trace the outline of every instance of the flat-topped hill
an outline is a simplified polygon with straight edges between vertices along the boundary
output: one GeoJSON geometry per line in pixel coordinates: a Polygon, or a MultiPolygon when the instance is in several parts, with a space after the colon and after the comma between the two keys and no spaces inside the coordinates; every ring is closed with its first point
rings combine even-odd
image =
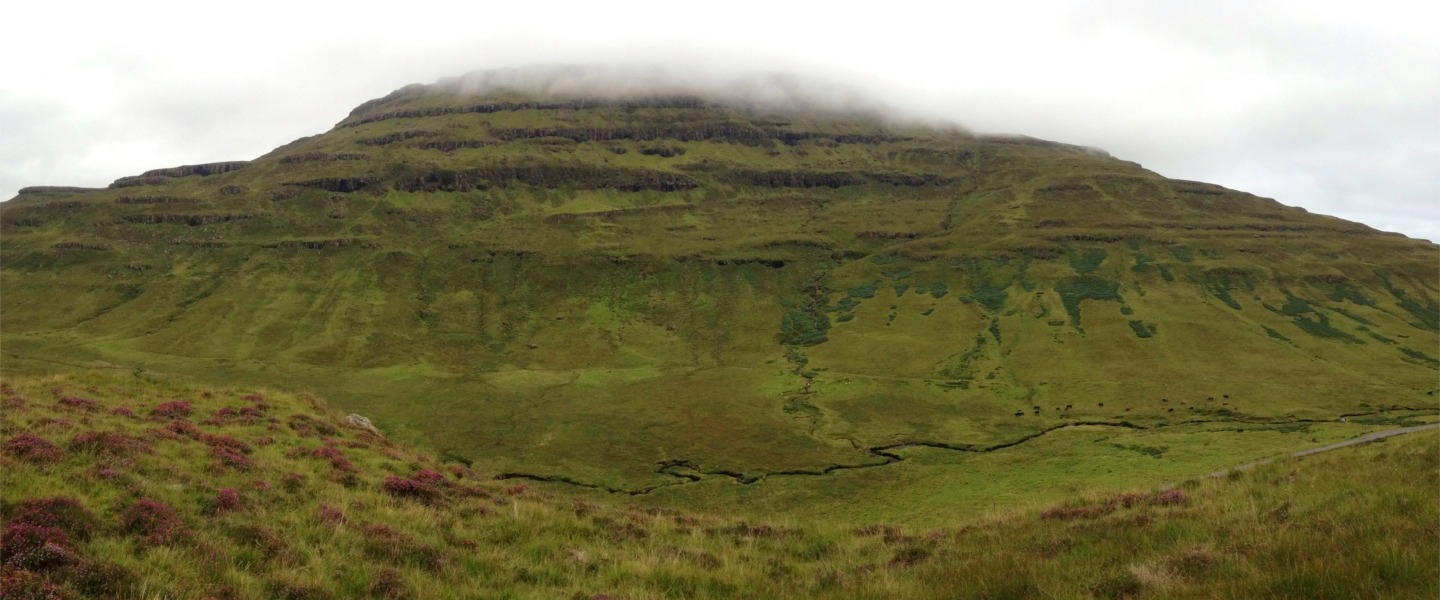
{"type": "Polygon", "coordinates": [[[396,436],[461,461],[485,461],[495,473],[579,492],[628,494],[655,505],[932,523],[940,512],[1040,504],[1092,485],[1151,485],[1353,434],[1435,406],[1440,286],[1436,246],[1211,184],[1167,178],[1093,148],[897,121],[862,105],[679,86],[621,90],[583,83],[540,85],[481,75],[402,90],[362,105],[331,129],[251,160],[157,169],[117,180],[109,189],[29,188],[0,208],[0,326],[7,370],[99,368],[179,374],[206,382],[313,389],[389,424],[396,436]],[[896,492],[927,500],[904,507],[888,501],[896,492]],[[1208,442],[1236,429],[1249,433],[1223,443],[1208,442]]]}

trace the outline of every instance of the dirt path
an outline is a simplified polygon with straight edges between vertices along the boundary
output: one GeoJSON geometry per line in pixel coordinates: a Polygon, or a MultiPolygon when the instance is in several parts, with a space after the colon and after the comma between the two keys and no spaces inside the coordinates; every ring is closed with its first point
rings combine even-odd
{"type": "MultiPolygon", "coordinates": [[[[1392,429],[1373,432],[1348,440],[1293,453],[1291,456],[1297,458],[1329,451],[1350,446],[1368,443],[1394,436],[1440,428],[1440,423],[1429,424],[1392,429]]],[[[1241,472],[1272,463],[1274,460],[1262,460],[1214,472],[1204,477],[1220,477],[1232,472],[1241,472]]]]}

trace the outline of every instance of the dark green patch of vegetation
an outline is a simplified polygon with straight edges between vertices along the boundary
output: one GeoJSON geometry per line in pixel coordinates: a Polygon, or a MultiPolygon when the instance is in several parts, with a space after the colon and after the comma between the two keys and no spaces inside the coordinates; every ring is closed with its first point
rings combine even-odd
{"type": "Polygon", "coordinates": [[[1349,343],[1364,344],[1362,340],[1350,334],[1334,328],[1325,314],[1316,311],[1314,320],[1305,314],[1294,316],[1294,322],[1300,329],[1313,336],[1328,339],[1338,339],[1349,343]]]}
{"type": "Polygon", "coordinates": [[[1315,311],[1314,307],[1307,301],[1301,298],[1291,295],[1287,293],[1287,301],[1277,312],[1286,316],[1294,316],[1315,311]]]}
{"type": "Polygon", "coordinates": [[[791,397],[782,408],[783,411],[791,415],[813,420],[819,418],[821,414],[820,409],[810,402],[809,396],[804,394],[791,397]]]}
{"type": "Polygon", "coordinates": [[[1342,307],[1330,307],[1330,309],[1360,324],[1374,327],[1375,323],[1342,307]]]}
{"type": "Polygon", "coordinates": [[[1267,310],[1285,316],[1292,317],[1295,325],[1303,331],[1313,336],[1325,339],[1336,339],[1355,344],[1364,344],[1362,340],[1353,335],[1335,328],[1326,315],[1305,299],[1292,295],[1287,291],[1287,299],[1285,304],[1278,308],[1268,304],[1263,305],[1267,310]]]}
{"type": "Polygon", "coordinates": [[[1241,310],[1241,306],[1235,298],[1230,293],[1237,285],[1241,285],[1248,290],[1253,290],[1254,286],[1247,272],[1236,269],[1212,269],[1204,273],[1203,280],[1205,287],[1210,293],[1235,310],[1241,310]]]}
{"type": "Polygon", "coordinates": [[[1168,282],[1173,282],[1174,280],[1173,275],[1169,269],[1163,265],[1157,265],[1163,279],[1168,282]]]}
{"type": "Polygon", "coordinates": [[[840,317],[845,317],[849,315],[848,318],[836,318],[840,321],[847,321],[853,319],[853,316],[848,314],[860,305],[862,299],[867,299],[874,298],[879,282],[877,281],[871,283],[849,288],[845,297],[841,298],[836,304],[832,311],[842,313],[840,317]]]}
{"type": "Polygon", "coordinates": [[[1417,320],[1413,325],[1419,328],[1434,331],[1440,331],[1440,304],[1433,302],[1423,306],[1407,296],[1406,291],[1393,285],[1388,278],[1382,278],[1383,284],[1389,293],[1397,299],[1399,307],[1414,316],[1417,320]]]}
{"type": "Polygon", "coordinates": [[[1134,256],[1135,260],[1135,264],[1131,266],[1131,271],[1138,273],[1144,273],[1149,272],[1150,264],[1154,262],[1154,256],[1141,252],[1137,252],[1134,256]]]}
{"type": "Polygon", "coordinates": [[[965,302],[976,302],[989,311],[997,311],[1003,308],[1008,297],[1007,287],[982,279],[972,280],[970,288],[971,294],[960,298],[965,302]]]}
{"type": "Polygon", "coordinates": [[[1094,272],[1103,262],[1107,258],[1106,250],[1098,248],[1081,251],[1076,251],[1072,249],[1067,253],[1070,266],[1080,275],[1087,275],[1094,272]]]}
{"type": "Polygon", "coordinates": [[[824,342],[828,339],[827,334],[831,324],[823,303],[812,298],[811,301],[802,303],[786,299],[782,304],[784,310],[780,326],[779,342],[786,345],[803,346],[813,346],[824,342]]]}
{"type": "Polygon", "coordinates": [[[1327,296],[1333,301],[1339,302],[1347,300],[1356,304],[1365,306],[1376,307],[1374,301],[1366,296],[1346,281],[1340,281],[1334,285],[1334,290],[1327,296]]]}
{"type": "Polygon", "coordinates": [[[1123,301],[1118,292],[1119,282],[1087,275],[1065,279],[1054,288],[1060,295],[1064,306],[1070,318],[1071,324],[1077,328],[1081,328],[1081,302],[1085,300],[1123,301]]]}
{"type": "Polygon", "coordinates": [[[847,297],[851,298],[864,299],[874,298],[879,284],[879,281],[868,284],[852,287],[847,290],[847,297]]]}
{"type": "Polygon", "coordinates": [[[904,295],[907,290],[909,289],[910,285],[909,283],[902,282],[895,284],[894,289],[896,297],[898,298],[904,295]]]}
{"type": "Polygon", "coordinates": [[[940,371],[941,376],[951,380],[957,387],[968,388],[969,384],[975,377],[976,363],[983,353],[987,340],[983,334],[977,334],[974,340],[974,345],[954,361],[940,371]]]}
{"type": "Polygon", "coordinates": [[[948,294],[948,285],[943,281],[937,281],[930,286],[929,291],[932,297],[938,299],[942,298],[948,294]]]}
{"type": "Polygon", "coordinates": [[[1132,330],[1138,338],[1148,338],[1153,337],[1154,333],[1151,327],[1138,320],[1131,320],[1127,322],[1132,330]]]}
{"type": "Polygon", "coordinates": [[[1287,342],[1291,341],[1291,340],[1276,330],[1271,328],[1267,326],[1262,326],[1266,332],[1269,337],[1287,342]]]}
{"type": "Polygon", "coordinates": [[[1185,263],[1193,262],[1193,256],[1188,248],[1176,245],[1166,246],[1170,253],[1178,260],[1185,263]]]}
{"type": "Polygon", "coordinates": [[[1001,333],[997,318],[992,318],[989,325],[988,330],[991,334],[997,343],[1001,342],[1001,333]]]}
{"type": "Polygon", "coordinates": [[[1230,295],[1228,285],[1218,284],[1207,285],[1207,289],[1220,300],[1233,309],[1238,310],[1242,309],[1241,305],[1230,295]]]}
{"type": "Polygon", "coordinates": [[[1440,367],[1440,361],[1422,352],[1406,347],[1400,347],[1399,350],[1408,357],[1433,367],[1440,367]]]}

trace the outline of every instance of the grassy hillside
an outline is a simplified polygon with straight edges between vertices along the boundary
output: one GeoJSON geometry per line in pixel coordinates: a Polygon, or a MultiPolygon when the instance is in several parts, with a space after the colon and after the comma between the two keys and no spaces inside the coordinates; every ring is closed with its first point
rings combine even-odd
{"type": "Polygon", "coordinates": [[[1060,500],[1042,509],[1003,511],[981,520],[950,512],[932,527],[904,527],[879,521],[862,527],[778,519],[741,519],[588,500],[494,479],[488,460],[467,468],[406,447],[348,422],[319,398],[267,390],[202,387],[143,376],[95,375],[7,377],[0,384],[0,465],[3,469],[0,595],[6,598],[123,597],[152,598],[733,598],[824,597],[847,598],[1200,598],[1433,597],[1437,594],[1436,490],[1440,488],[1440,437],[1432,431],[1272,464],[1225,477],[1187,481],[1172,489],[1114,487],[1060,500]]]}
{"type": "Polygon", "coordinates": [[[0,341],[9,374],[93,368],[181,376],[213,385],[311,390],[384,423],[393,438],[558,492],[624,496],[652,506],[929,525],[947,510],[974,513],[1036,505],[1097,487],[1153,485],[1435,414],[1440,301],[1436,246],[1209,184],[1172,180],[1091,148],[890,123],[872,115],[742,107],[696,96],[560,97],[509,89],[473,90],[454,82],[410,87],[363,105],[325,134],[303,138],[252,161],[158,169],[99,190],[29,188],[0,208],[0,341]],[[917,499],[924,510],[893,502],[896,493],[917,499]]]}

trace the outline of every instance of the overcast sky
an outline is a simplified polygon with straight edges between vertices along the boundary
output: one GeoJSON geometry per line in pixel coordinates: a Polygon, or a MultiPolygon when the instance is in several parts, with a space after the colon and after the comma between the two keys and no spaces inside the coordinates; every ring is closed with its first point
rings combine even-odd
{"type": "Polygon", "coordinates": [[[692,71],[710,69],[794,72],[859,88],[904,112],[954,121],[979,132],[1016,133],[1101,148],[1170,177],[1208,181],[1416,237],[1440,242],[1440,38],[1434,31],[1440,7],[1417,1],[1000,2],[618,2],[408,2],[317,7],[301,2],[52,2],[10,2],[0,15],[0,200],[29,185],[103,186],[118,177],[179,164],[253,158],[294,139],[327,130],[360,103],[412,82],[427,83],[473,70],[547,63],[666,63],[692,71]]]}

